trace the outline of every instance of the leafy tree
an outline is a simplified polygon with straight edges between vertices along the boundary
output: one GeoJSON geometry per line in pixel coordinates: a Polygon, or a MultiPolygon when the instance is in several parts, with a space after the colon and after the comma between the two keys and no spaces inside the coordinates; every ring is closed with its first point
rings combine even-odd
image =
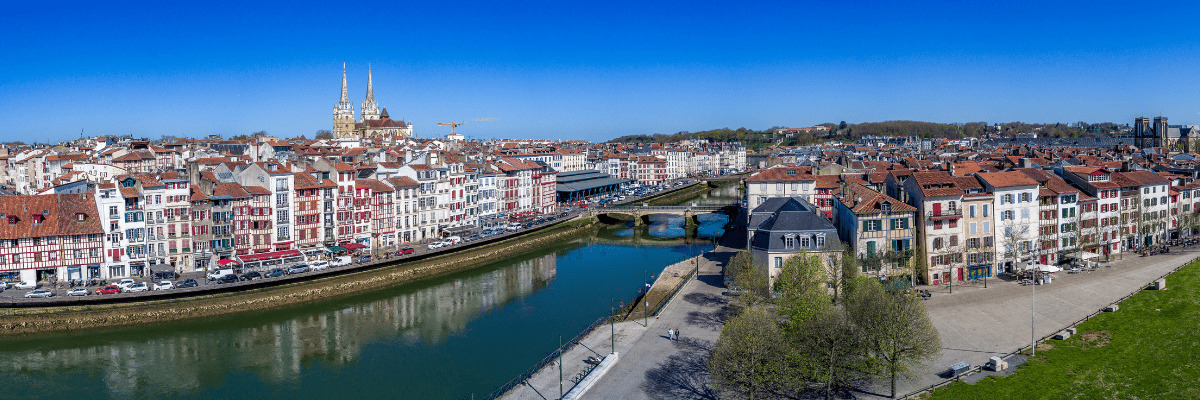
{"type": "Polygon", "coordinates": [[[708,367],[715,386],[724,390],[735,393],[741,398],[751,399],[773,397],[771,393],[775,392],[783,375],[787,373],[782,361],[787,348],[784,344],[783,336],[776,319],[770,312],[759,308],[750,308],[729,320],[725,325],[708,361],[708,367]]]}
{"type": "Polygon", "coordinates": [[[767,277],[763,271],[754,267],[751,253],[747,251],[741,251],[730,260],[724,271],[726,279],[731,282],[731,286],[741,290],[742,294],[737,300],[745,307],[750,308],[769,299],[770,295],[767,277]]]}
{"type": "Polygon", "coordinates": [[[849,314],[858,328],[857,333],[865,345],[864,349],[868,355],[886,376],[890,383],[892,398],[896,393],[896,384],[898,377],[911,375],[914,365],[931,358],[940,350],[940,339],[937,331],[928,317],[922,301],[910,293],[894,292],[886,292],[877,282],[873,284],[865,283],[858,287],[846,305],[849,314]]]}
{"type": "Polygon", "coordinates": [[[333,139],[333,135],[331,131],[322,129],[323,130],[317,130],[314,135],[314,139],[333,139]]]}
{"type": "Polygon", "coordinates": [[[798,329],[803,326],[808,319],[832,307],[831,299],[825,286],[828,281],[823,262],[818,256],[802,252],[791,257],[784,264],[776,283],[776,289],[782,294],[777,303],[779,311],[786,319],[786,326],[790,329],[798,329]]]}

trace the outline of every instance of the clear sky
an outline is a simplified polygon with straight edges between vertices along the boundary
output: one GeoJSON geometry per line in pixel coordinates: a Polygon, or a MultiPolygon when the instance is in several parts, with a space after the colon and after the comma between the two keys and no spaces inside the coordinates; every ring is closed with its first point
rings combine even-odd
{"type": "Polygon", "coordinates": [[[1130,122],[1138,115],[1167,115],[1174,124],[1200,122],[1200,35],[1198,2],[1014,1],[749,2],[743,1],[593,2],[559,1],[347,2],[99,2],[91,4],[4,1],[0,11],[0,140],[53,141],[98,134],[201,136],[214,133],[228,136],[261,130],[288,137],[332,128],[332,108],[338,99],[342,62],[348,65],[350,98],[358,111],[364,98],[368,63],[373,67],[376,99],[395,118],[413,121],[417,137],[442,137],[450,131],[435,122],[496,118],[458,128],[470,137],[606,140],[620,135],[744,127],[799,126],[838,121],[859,122],[904,119],[931,121],[1130,122]]]}

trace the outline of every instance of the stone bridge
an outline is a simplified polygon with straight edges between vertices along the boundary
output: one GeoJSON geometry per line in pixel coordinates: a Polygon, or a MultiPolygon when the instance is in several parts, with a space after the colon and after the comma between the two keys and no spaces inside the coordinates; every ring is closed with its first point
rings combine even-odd
{"type": "Polygon", "coordinates": [[[589,208],[592,217],[615,219],[611,215],[615,214],[633,216],[636,225],[643,225],[645,216],[660,214],[677,215],[684,216],[688,224],[694,224],[693,217],[700,214],[717,213],[724,213],[733,214],[738,206],[737,202],[726,205],[710,206],[706,205],[676,206],[633,206],[629,205],[621,206],[597,207],[589,208]]]}

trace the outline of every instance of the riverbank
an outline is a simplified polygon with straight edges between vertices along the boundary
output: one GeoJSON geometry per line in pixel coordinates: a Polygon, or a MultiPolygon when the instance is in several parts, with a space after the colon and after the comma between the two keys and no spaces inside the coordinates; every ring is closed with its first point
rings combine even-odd
{"type": "Polygon", "coordinates": [[[454,253],[436,256],[420,261],[401,262],[371,270],[266,288],[175,299],[116,304],[101,304],[39,308],[16,308],[0,310],[0,336],[14,336],[35,333],[69,331],[83,329],[141,325],[285,308],[311,302],[345,297],[462,271],[519,254],[558,241],[565,240],[596,229],[596,223],[589,218],[564,223],[525,235],[454,253]]]}

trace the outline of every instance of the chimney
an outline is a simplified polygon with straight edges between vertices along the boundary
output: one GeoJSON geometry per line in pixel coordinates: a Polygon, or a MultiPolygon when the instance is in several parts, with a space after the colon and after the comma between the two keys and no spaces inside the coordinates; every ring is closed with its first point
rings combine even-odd
{"type": "Polygon", "coordinates": [[[1023,168],[1033,168],[1033,164],[1030,158],[1026,157],[1022,157],[1020,160],[1020,167],[1023,168]]]}

